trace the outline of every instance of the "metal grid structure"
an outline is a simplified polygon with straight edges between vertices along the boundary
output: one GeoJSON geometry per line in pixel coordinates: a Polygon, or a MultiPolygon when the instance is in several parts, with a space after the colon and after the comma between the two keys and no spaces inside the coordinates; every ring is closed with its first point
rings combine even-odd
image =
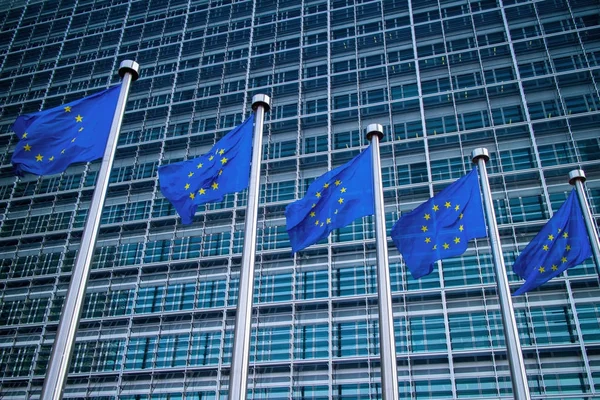
{"type": "MultiPolygon", "coordinates": [[[[484,146],[491,152],[489,168],[493,198],[507,267],[568,195],[568,171],[582,167],[588,177],[587,192],[594,216],[600,215],[600,93],[600,5],[594,0],[505,1],[501,0],[266,0],[248,1],[218,0],[8,0],[0,3],[0,320],[0,398],[9,399],[38,398],[100,162],[73,166],[59,176],[14,178],[10,161],[17,140],[10,127],[18,115],[62,104],[119,82],[116,70],[121,60],[134,59],[141,65],[140,79],[132,85],[109,189],[65,398],[114,399],[214,399],[226,396],[241,255],[246,192],[228,196],[222,203],[201,206],[193,224],[184,227],[158,189],[157,166],[201,154],[249,113],[252,95],[265,92],[272,98],[272,110],[266,114],[259,212],[249,395],[253,399],[380,399],[374,232],[372,217],[359,220],[293,257],[285,229],[284,206],[301,197],[312,179],[355,156],[367,144],[364,129],[375,122],[385,128],[381,148],[387,231],[402,213],[410,210],[471,169],[470,152],[484,146]]],[[[513,398],[488,240],[476,240],[462,257],[442,261],[429,277],[412,280],[392,242],[388,242],[400,395],[401,399],[513,398]]],[[[600,315],[598,279],[592,259],[533,292],[513,299],[533,399],[588,399],[600,397],[600,315]]],[[[515,288],[520,280],[509,270],[509,280],[515,288]]]]}

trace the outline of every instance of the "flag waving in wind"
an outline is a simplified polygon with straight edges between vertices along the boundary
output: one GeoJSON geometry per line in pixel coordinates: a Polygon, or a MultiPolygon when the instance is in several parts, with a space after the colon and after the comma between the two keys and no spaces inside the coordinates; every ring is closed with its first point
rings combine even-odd
{"type": "Polygon", "coordinates": [[[287,228],[293,252],[297,252],[311,245],[328,236],[332,230],[346,226],[357,218],[374,214],[372,159],[372,150],[370,146],[349,162],[324,174],[312,182],[303,198],[287,206],[285,211],[287,228]]]}
{"type": "Polygon", "coordinates": [[[576,192],[574,188],[566,201],[520,254],[513,266],[513,271],[526,281],[518,290],[514,292],[513,296],[519,295],[536,288],[560,274],[565,270],[581,263],[592,255],[590,241],[586,231],[582,213],[576,197],[576,192]]]}
{"type": "Polygon", "coordinates": [[[402,216],[392,228],[391,237],[397,247],[403,256],[406,264],[412,275],[416,279],[432,273],[434,261],[459,255],[467,250],[469,240],[475,238],[486,237],[487,235],[481,200],[477,170],[473,169],[470,173],[454,182],[439,193],[412,211],[402,216]]]}
{"type": "Polygon", "coordinates": [[[161,192],[174,206],[181,218],[183,224],[191,224],[198,205],[222,200],[226,194],[241,191],[248,187],[249,182],[254,114],[252,115],[217,142],[208,153],[196,158],[159,167],[159,180],[161,192]]]}
{"type": "Polygon", "coordinates": [[[19,116],[12,127],[14,131],[20,139],[15,149],[12,160],[17,175],[22,175],[25,171],[38,175],[48,175],[63,172],[70,164],[78,162],[89,162],[103,157],[120,91],[120,84],[108,89],[64,105],[35,113],[19,116]]]}

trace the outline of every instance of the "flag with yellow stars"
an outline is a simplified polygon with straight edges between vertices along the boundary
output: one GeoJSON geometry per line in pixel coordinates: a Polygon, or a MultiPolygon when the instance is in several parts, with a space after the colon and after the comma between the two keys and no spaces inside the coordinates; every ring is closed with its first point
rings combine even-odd
{"type": "Polygon", "coordinates": [[[592,255],[590,243],[575,189],[573,189],[566,201],[520,254],[513,266],[513,271],[526,281],[512,296],[519,295],[536,288],[560,274],[567,269],[581,263],[592,255]]]}
{"type": "Polygon", "coordinates": [[[372,159],[372,151],[369,147],[351,161],[324,174],[312,182],[303,198],[287,206],[285,211],[286,219],[286,227],[290,240],[293,253],[297,252],[313,244],[326,237],[335,229],[344,227],[357,218],[374,214],[372,159]]]}
{"type": "Polygon", "coordinates": [[[38,175],[49,175],[63,172],[71,164],[79,162],[89,162],[103,157],[107,142],[120,91],[120,84],[108,89],[78,100],[53,108],[35,113],[19,116],[12,127],[19,139],[13,154],[12,159],[16,174],[22,176],[26,171],[38,175]]]}
{"type": "Polygon", "coordinates": [[[161,192],[174,206],[181,218],[183,224],[191,224],[198,205],[222,200],[226,194],[241,191],[248,188],[252,150],[252,134],[254,119],[254,113],[248,119],[228,133],[216,143],[208,153],[196,158],[159,167],[158,173],[161,192]]]}
{"type": "Polygon", "coordinates": [[[487,233],[482,206],[477,169],[473,169],[471,172],[456,181],[409,213],[402,215],[393,227],[391,233],[391,238],[402,255],[413,278],[417,279],[432,272],[434,262],[443,259],[460,255],[467,250],[469,239],[487,237],[487,233]]]}

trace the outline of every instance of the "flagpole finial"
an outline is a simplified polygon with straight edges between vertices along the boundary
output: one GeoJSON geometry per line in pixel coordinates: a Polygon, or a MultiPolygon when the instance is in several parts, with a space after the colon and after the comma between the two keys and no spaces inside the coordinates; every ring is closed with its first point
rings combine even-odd
{"type": "Polygon", "coordinates": [[[572,170],[569,174],[569,183],[574,186],[579,179],[582,183],[586,181],[586,177],[584,171],[580,169],[576,169],[578,170],[572,170]]]}
{"type": "Polygon", "coordinates": [[[485,162],[488,162],[490,158],[487,148],[477,148],[472,151],[472,162],[476,164],[479,158],[483,158],[485,162]]]}
{"type": "Polygon", "coordinates": [[[383,132],[383,128],[381,124],[370,124],[367,126],[366,133],[366,137],[370,142],[372,139],[373,135],[377,135],[380,141],[384,138],[383,132]]]}
{"type": "Polygon", "coordinates": [[[270,106],[271,100],[269,96],[265,94],[257,94],[253,96],[252,101],[252,108],[255,112],[257,110],[258,106],[262,106],[264,107],[264,111],[266,112],[270,111],[270,106]]]}
{"type": "Polygon", "coordinates": [[[132,60],[125,60],[121,62],[118,72],[121,78],[123,78],[124,77],[126,73],[130,73],[132,76],[132,82],[137,80],[139,77],[139,68],[140,68],[138,63],[132,60]]]}

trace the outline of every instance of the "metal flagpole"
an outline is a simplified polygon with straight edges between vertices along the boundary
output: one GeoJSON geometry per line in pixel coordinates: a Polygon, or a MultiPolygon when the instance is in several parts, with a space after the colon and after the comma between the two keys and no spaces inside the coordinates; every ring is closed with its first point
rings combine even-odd
{"type": "Polygon", "coordinates": [[[520,344],[516,321],[514,314],[509,285],[501,248],[495,214],[492,203],[492,199],[486,167],[486,162],[490,160],[487,148],[478,148],[472,151],[472,161],[478,166],[488,229],[493,258],[504,331],[507,348],[507,354],[511,377],[514,400],[529,400],[530,397],[522,352],[520,344]]]}
{"type": "Polygon", "coordinates": [[[251,170],[248,193],[248,201],[245,220],[244,239],[240,276],[238,302],[235,323],[229,384],[228,400],[246,400],[251,325],[254,279],[254,273],[256,245],[256,236],[260,180],[260,169],[262,157],[262,144],[264,117],[264,113],[270,110],[270,97],[261,93],[252,97],[252,107],[255,112],[255,123],[253,133],[253,145],[251,170]]]}
{"type": "Polygon", "coordinates": [[[76,260],[54,343],[40,399],[45,400],[61,400],[67,376],[84,299],[90,267],[96,241],[107,190],[123,116],[131,82],[137,80],[139,76],[139,64],[130,60],[125,60],[120,64],[119,75],[123,78],[117,104],[94,192],[84,230],[79,251],[76,260]]]}
{"type": "Polygon", "coordinates": [[[585,182],[586,178],[584,171],[580,169],[574,170],[569,173],[569,183],[575,186],[577,193],[580,205],[584,218],[587,231],[591,245],[594,259],[599,276],[600,276],[600,251],[599,240],[594,221],[587,199],[583,183],[585,182]]]}
{"type": "Polygon", "coordinates": [[[382,400],[399,400],[396,354],[389,270],[386,227],[385,218],[379,142],[383,137],[383,127],[379,124],[369,124],[367,128],[367,139],[371,141],[372,153],[372,165],[375,219],[376,244],[377,248],[377,287],[379,310],[379,326],[380,360],[382,395],[382,400]]]}

